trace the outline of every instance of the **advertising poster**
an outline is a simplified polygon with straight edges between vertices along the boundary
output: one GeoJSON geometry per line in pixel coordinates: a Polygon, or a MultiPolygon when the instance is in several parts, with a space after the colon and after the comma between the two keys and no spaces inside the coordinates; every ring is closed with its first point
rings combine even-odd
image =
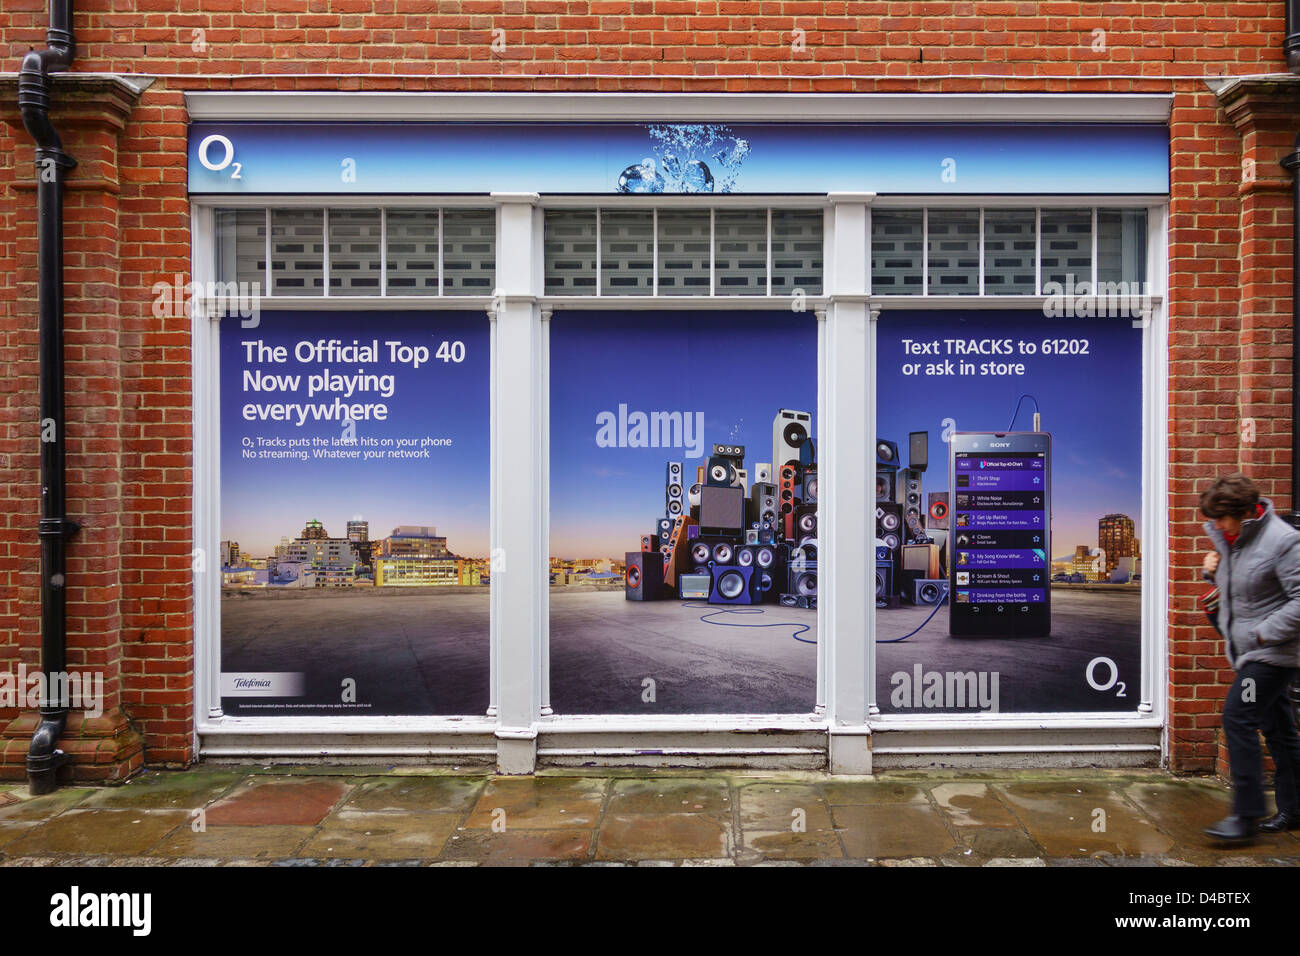
{"type": "Polygon", "coordinates": [[[974,712],[1118,712],[1135,710],[1139,702],[1142,564],[1142,407],[1141,328],[1129,317],[1048,317],[1043,312],[883,312],[877,333],[876,557],[877,697],[881,713],[974,712]]]}
{"type": "Polygon", "coordinates": [[[489,704],[489,339],[487,318],[480,313],[302,312],[263,312],[256,324],[227,319],[221,327],[221,601],[222,705],[226,714],[246,716],[482,714],[489,704]]]}
{"type": "Polygon", "coordinates": [[[551,703],[555,713],[808,713],[815,706],[817,557],[816,498],[817,330],[813,314],[787,312],[555,313],[551,329],[550,594],[551,703]]]}

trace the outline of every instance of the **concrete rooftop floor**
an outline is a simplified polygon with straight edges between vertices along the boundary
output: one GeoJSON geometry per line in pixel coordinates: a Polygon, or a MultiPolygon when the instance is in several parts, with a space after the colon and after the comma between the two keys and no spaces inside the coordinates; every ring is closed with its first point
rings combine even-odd
{"type": "Polygon", "coordinates": [[[21,783],[0,783],[0,866],[107,865],[111,866],[636,865],[1129,866],[1288,866],[1300,863],[1300,840],[1293,834],[1266,835],[1247,847],[1215,846],[1199,830],[1228,813],[1229,791],[1222,781],[1135,770],[1001,771],[908,771],[849,778],[810,773],[637,770],[554,770],[528,778],[404,767],[279,767],[204,765],[185,772],[149,771],[119,788],[70,787],[33,799],[21,783]]]}

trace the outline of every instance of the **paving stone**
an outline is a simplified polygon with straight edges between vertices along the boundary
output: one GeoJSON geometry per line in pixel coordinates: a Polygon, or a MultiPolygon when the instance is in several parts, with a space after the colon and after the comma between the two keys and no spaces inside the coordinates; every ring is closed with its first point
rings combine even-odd
{"type": "Polygon", "coordinates": [[[879,804],[860,806],[838,806],[833,809],[833,816],[846,852],[850,857],[893,858],[919,856],[938,856],[954,847],[955,842],[937,812],[928,805],[900,804],[879,804]]]}
{"type": "Polygon", "coordinates": [[[519,829],[501,832],[486,830],[463,830],[453,835],[444,846],[444,859],[471,859],[488,865],[517,864],[540,859],[588,859],[594,831],[583,829],[519,829]]]}
{"type": "Polygon", "coordinates": [[[28,797],[0,808],[0,824],[47,820],[75,806],[95,791],[84,788],[67,788],[57,790],[53,793],[37,797],[28,797]]]}
{"type": "Polygon", "coordinates": [[[980,782],[942,784],[931,789],[931,795],[944,813],[949,823],[959,827],[1009,827],[1019,828],[1019,822],[986,784],[980,782]]]}
{"type": "Polygon", "coordinates": [[[357,857],[369,859],[432,859],[439,856],[446,841],[456,829],[461,815],[454,813],[404,813],[351,811],[343,810],[331,815],[301,850],[300,855],[327,857],[357,857]]]}
{"type": "Polygon", "coordinates": [[[1103,851],[1116,855],[1133,856],[1160,854],[1170,851],[1174,841],[1156,828],[1151,819],[1135,809],[1107,784],[1075,779],[1067,782],[1035,782],[992,785],[1015,811],[1027,832],[1049,857],[1087,855],[1103,851]],[[1094,831],[1094,821],[1104,821],[1105,830],[1094,831]],[[1096,814],[1097,809],[1104,811],[1104,818],[1096,814]]]}
{"type": "Polygon", "coordinates": [[[312,827],[275,825],[245,826],[209,825],[204,832],[194,832],[190,825],[179,829],[151,851],[151,855],[174,857],[200,857],[270,859],[289,857],[315,832],[312,827]]]}
{"type": "Polygon", "coordinates": [[[706,812],[731,815],[731,802],[729,790],[726,780],[694,778],[668,778],[655,780],[635,779],[614,780],[607,812],[622,813],[659,813],[706,812]]]}
{"type": "Polygon", "coordinates": [[[248,775],[235,771],[197,771],[183,772],[171,771],[147,772],[123,785],[98,789],[88,795],[79,806],[87,808],[126,809],[193,809],[205,806],[248,775]]]}
{"type": "Polygon", "coordinates": [[[83,854],[90,853],[141,855],[158,843],[172,830],[190,821],[189,813],[185,811],[111,810],[99,809],[86,810],[72,809],[36,827],[7,847],[7,852],[15,854],[42,853],[83,854]]]}
{"type": "Polygon", "coordinates": [[[387,810],[449,812],[461,812],[471,807],[486,785],[486,777],[452,776],[422,777],[402,776],[361,781],[344,804],[344,809],[362,811],[383,811],[387,810]]]}
{"type": "Polygon", "coordinates": [[[843,852],[833,830],[826,829],[803,832],[792,832],[788,829],[779,831],[743,831],[744,844],[747,849],[768,859],[811,859],[843,856],[843,852]]]}
{"type": "Polygon", "coordinates": [[[877,865],[885,867],[934,867],[936,864],[935,860],[923,857],[910,857],[908,858],[884,859],[877,861],[877,865]]]}
{"type": "Polygon", "coordinates": [[[716,815],[697,813],[658,814],[642,813],[606,813],[598,832],[596,858],[637,860],[720,857],[727,856],[730,821],[722,822],[716,815]]]}
{"type": "Polygon", "coordinates": [[[1137,782],[1125,788],[1124,795],[1132,801],[1178,844],[1188,849],[1190,858],[1194,855],[1200,865],[1215,865],[1223,855],[1263,857],[1300,853],[1300,844],[1291,833],[1260,834],[1257,843],[1247,846],[1236,846],[1213,840],[1201,832],[1203,828],[1214,823],[1231,813],[1231,794],[1218,787],[1190,785],[1179,782],[1137,782]]]}
{"type": "Polygon", "coordinates": [[[829,809],[815,786],[799,784],[774,785],[765,783],[748,785],[739,788],[740,818],[742,830],[769,832],[789,831],[796,820],[795,810],[803,810],[803,826],[806,831],[828,831],[834,828],[829,809]]]}
{"type": "Polygon", "coordinates": [[[349,791],[350,785],[343,780],[288,777],[255,777],[206,809],[206,822],[209,827],[217,825],[247,825],[313,826],[319,823],[349,791]]]}
{"type": "Polygon", "coordinates": [[[959,831],[959,839],[977,855],[985,857],[1033,857],[1040,854],[1041,850],[1023,830],[1004,828],[964,828],[959,831]]]}
{"type": "Polygon", "coordinates": [[[990,867],[1044,867],[1047,865],[1044,859],[1040,858],[995,858],[990,860],[984,865],[990,867]]]}
{"type": "Polygon", "coordinates": [[[479,799],[465,825],[469,829],[490,829],[501,815],[494,816],[494,810],[504,810],[504,824],[508,831],[520,828],[544,829],[594,826],[599,815],[607,782],[601,778],[504,777],[491,780],[479,799]]]}
{"type": "Polygon", "coordinates": [[[894,781],[868,779],[851,781],[832,780],[822,785],[822,790],[828,803],[833,806],[844,805],[881,804],[928,804],[924,786],[894,781]]]}

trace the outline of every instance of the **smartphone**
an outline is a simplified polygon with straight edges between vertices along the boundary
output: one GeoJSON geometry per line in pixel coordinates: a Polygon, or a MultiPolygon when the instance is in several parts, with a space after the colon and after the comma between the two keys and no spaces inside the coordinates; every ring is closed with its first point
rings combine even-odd
{"type": "Polygon", "coordinates": [[[1051,545],[1051,437],[1046,432],[953,432],[949,444],[950,529],[949,534],[950,636],[1048,636],[1051,631],[1050,587],[1051,545]]]}

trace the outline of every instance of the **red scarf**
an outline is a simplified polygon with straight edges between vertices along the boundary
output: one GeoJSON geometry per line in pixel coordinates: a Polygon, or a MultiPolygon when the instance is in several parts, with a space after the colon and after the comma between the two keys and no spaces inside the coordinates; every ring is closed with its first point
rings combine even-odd
{"type": "MultiPolygon", "coordinates": [[[[1230,547],[1233,545],[1240,535],[1241,534],[1229,534],[1225,532],[1225,538],[1230,547]]],[[[1261,517],[1265,514],[1265,507],[1261,504],[1257,504],[1256,518],[1261,517]]]]}

